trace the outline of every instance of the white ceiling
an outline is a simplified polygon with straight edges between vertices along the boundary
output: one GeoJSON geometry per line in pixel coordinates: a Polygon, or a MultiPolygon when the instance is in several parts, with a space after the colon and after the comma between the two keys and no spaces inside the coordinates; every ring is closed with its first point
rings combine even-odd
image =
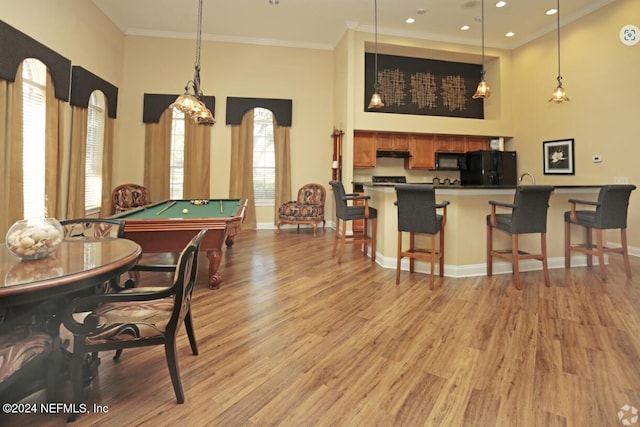
{"type": "MultiPolygon", "coordinates": [[[[374,0],[279,0],[279,5],[271,5],[268,0],[203,0],[203,39],[326,49],[332,49],[348,27],[365,32],[374,32],[374,0]]],[[[378,0],[378,33],[383,34],[474,45],[481,44],[481,0],[378,0]],[[410,25],[403,21],[412,16],[416,21],[410,25]],[[469,31],[460,31],[461,25],[470,25],[469,31]],[[427,11],[423,15],[416,12],[421,8],[427,11]]],[[[193,38],[196,31],[198,0],[92,0],[126,35],[141,35],[180,38],[193,38]]],[[[507,5],[501,8],[495,6],[497,0],[485,0],[485,45],[499,48],[514,48],[556,29],[557,17],[544,15],[547,9],[556,7],[556,0],[507,0],[507,5]],[[510,38],[504,36],[510,30],[516,35],[510,38]]],[[[560,0],[561,24],[570,22],[616,0],[560,0]]]]}

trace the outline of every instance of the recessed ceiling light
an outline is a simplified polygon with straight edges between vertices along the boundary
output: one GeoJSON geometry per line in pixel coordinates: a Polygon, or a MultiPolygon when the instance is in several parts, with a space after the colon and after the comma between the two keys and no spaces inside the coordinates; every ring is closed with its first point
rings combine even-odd
{"type": "Polygon", "coordinates": [[[470,28],[471,27],[467,25],[463,25],[460,29],[463,31],[469,30],[470,28]]]}
{"type": "Polygon", "coordinates": [[[279,4],[279,0],[270,0],[268,1],[270,5],[277,5],[279,4]]]}
{"type": "Polygon", "coordinates": [[[404,21],[408,24],[411,24],[415,22],[415,19],[410,17],[411,18],[408,18],[404,21]]]}
{"type": "Polygon", "coordinates": [[[508,32],[504,35],[507,37],[511,37],[515,36],[515,33],[513,32],[508,32]]]}
{"type": "Polygon", "coordinates": [[[503,7],[507,4],[506,1],[499,1],[496,3],[496,7],[500,8],[503,7]]]}
{"type": "Polygon", "coordinates": [[[553,15],[557,13],[558,11],[557,9],[553,8],[549,9],[544,13],[547,15],[553,15]]]}
{"type": "Polygon", "coordinates": [[[419,14],[425,14],[427,12],[426,9],[422,8],[418,8],[416,12],[419,14]]]}

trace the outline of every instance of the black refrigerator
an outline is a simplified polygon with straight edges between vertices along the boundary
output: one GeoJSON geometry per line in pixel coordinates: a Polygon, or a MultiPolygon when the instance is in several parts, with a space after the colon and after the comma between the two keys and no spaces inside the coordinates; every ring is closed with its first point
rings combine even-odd
{"type": "Polygon", "coordinates": [[[512,151],[493,151],[484,150],[466,153],[466,168],[460,171],[461,185],[498,185],[513,186],[517,185],[517,171],[516,152],[512,151]]]}

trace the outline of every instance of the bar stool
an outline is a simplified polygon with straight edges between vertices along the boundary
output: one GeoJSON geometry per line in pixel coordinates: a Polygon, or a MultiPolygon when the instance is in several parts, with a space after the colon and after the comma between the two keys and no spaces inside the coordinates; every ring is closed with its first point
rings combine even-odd
{"type": "Polygon", "coordinates": [[[549,198],[554,189],[552,186],[531,185],[517,187],[512,205],[495,201],[489,201],[491,212],[487,217],[487,275],[491,277],[493,257],[501,258],[512,263],[516,288],[520,291],[519,261],[523,259],[534,259],[542,261],[545,284],[549,288],[550,283],[547,260],[546,237],[546,227],[549,198]],[[535,254],[524,252],[519,249],[519,234],[539,233],[541,240],[541,253],[535,254]],[[493,245],[493,228],[501,230],[511,235],[512,245],[511,249],[503,250],[494,250],[493,245]],[[496,214],[496,207],[512,209],[510,214],[496,214]]]}
{"type": "Polygon", "coordinates": [[[565,227],[565,268],[571,268],[571,251],[577,251],[587,255],[587,266],[592,267],[592,255],[598,256],[600,276],[604,283],[607,279],[604,258],[604,253],[622,253],[626,277],[632,277],[629,261],[626,232],[628,207],[631,191],[636,189],[636,185],[606,185],[601,188],[597,202],[572,199],[567,200],[571,206],[571,210],[564,213],[565,227]],[[607,229],[620,229],[621,237],[621,248],[608,248],[603,245],[603,231],[607,229]],[[571,223],[585,228],[586,234],[586,243],[571,245],[570,233],[571,223]],[[596,210],[576,210],[576,204],[594,206],[596,210]],[[593,228],[596,232],[596,246],[593,245],[592,236],[593,228]]]}
{"type": "Polygon", "coordinates": [[[371,196],[364,196],[357,194],[346,194],[343,185],[341,181],[329,181],[333,191],[335,200],[336,218],[336,238],[333,245],[332,256],[336,254],[338,243],[340,243],[338,262],[341,263],[342,258],[346,244],[358,244],[363,246],[363,250],[366,255],[367,251],[367,246],[371,244],[371,261],[375,263],[376,253],[377,211],[375,208],[369,207],[368,202],[371,196]],[[364,220],[364,231],[347,236],[346,227],[347,221],[353,221],[356,220],[364,220]],[[348,206],[348,202],[353,202],[356,201],[362,201],[363,205],[348,206]],[[371,236],[368,235],[368,225],[370,219],[371,221],[371,236]]]}
{"type": "Polygon", "coordinates": [[[396,201],[398,220],[398,238],[397,257],[396,284],[399,284],[401,259],[405,257],[409,257],[409,269],[412,274],[414,270],[414,263],[416,259],[430,261],[430,289],[433,289],[435,266],[435,260],[438,259],[440,277],[444,277],[444,228],[446,221],[446,208],[449,202],[435,203],[435,190],[433,185],[419,184],[400,184],[395,186],[397,197],[396,201]],[[415,246],[415,234],[427,234],[431,236],[430,248],[419,248],[415,246]],[[403,232],[409,232],[409,248],[402,251],[402,242],[403,232]],[[439,247],[436,247],[436,236],[439,232],[439,247]],[[443,209],[442,215],[436,214],[436,209],[443,209]]]}

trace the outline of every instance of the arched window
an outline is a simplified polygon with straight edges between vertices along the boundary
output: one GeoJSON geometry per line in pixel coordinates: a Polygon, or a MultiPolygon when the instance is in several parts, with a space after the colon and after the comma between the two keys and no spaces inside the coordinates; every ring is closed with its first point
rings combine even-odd
{"type": "Polygon", "coordinates": [[[46,117],[46,67],[40,60],[29,58],[23,61],[22,69],[23,111],[23,200],[24,218],[42,218],[48,214],[45,210],[45,139],[46,117]]]}
{"type": "Polygon", "coordinates": [[[101,207],[102,197],[102,172],[103,156],[105,121],[105,98],[103,93],[99,91],[94,91],[90,97],[88,107],[87,137],[86,144],[85,175],[85,209],[88,214],[94,213],[99,211],[101,207]]]}
{"type": "Polygon", "coordinates": [[[274,138],[273,115],[270,110],[262,108],[254,108],[253,163],[253,182],[255,202],[257,206],[266,206],[275,204],[275,151],[274,138]]]}
{"type": "Polygon", "coordinates": [[[172,109],[171,149],[170,150],[170,199],[175,200],[183,198],[184,178],[184,158],[185,136],[185,114],[176,109],[172,109]]]}

